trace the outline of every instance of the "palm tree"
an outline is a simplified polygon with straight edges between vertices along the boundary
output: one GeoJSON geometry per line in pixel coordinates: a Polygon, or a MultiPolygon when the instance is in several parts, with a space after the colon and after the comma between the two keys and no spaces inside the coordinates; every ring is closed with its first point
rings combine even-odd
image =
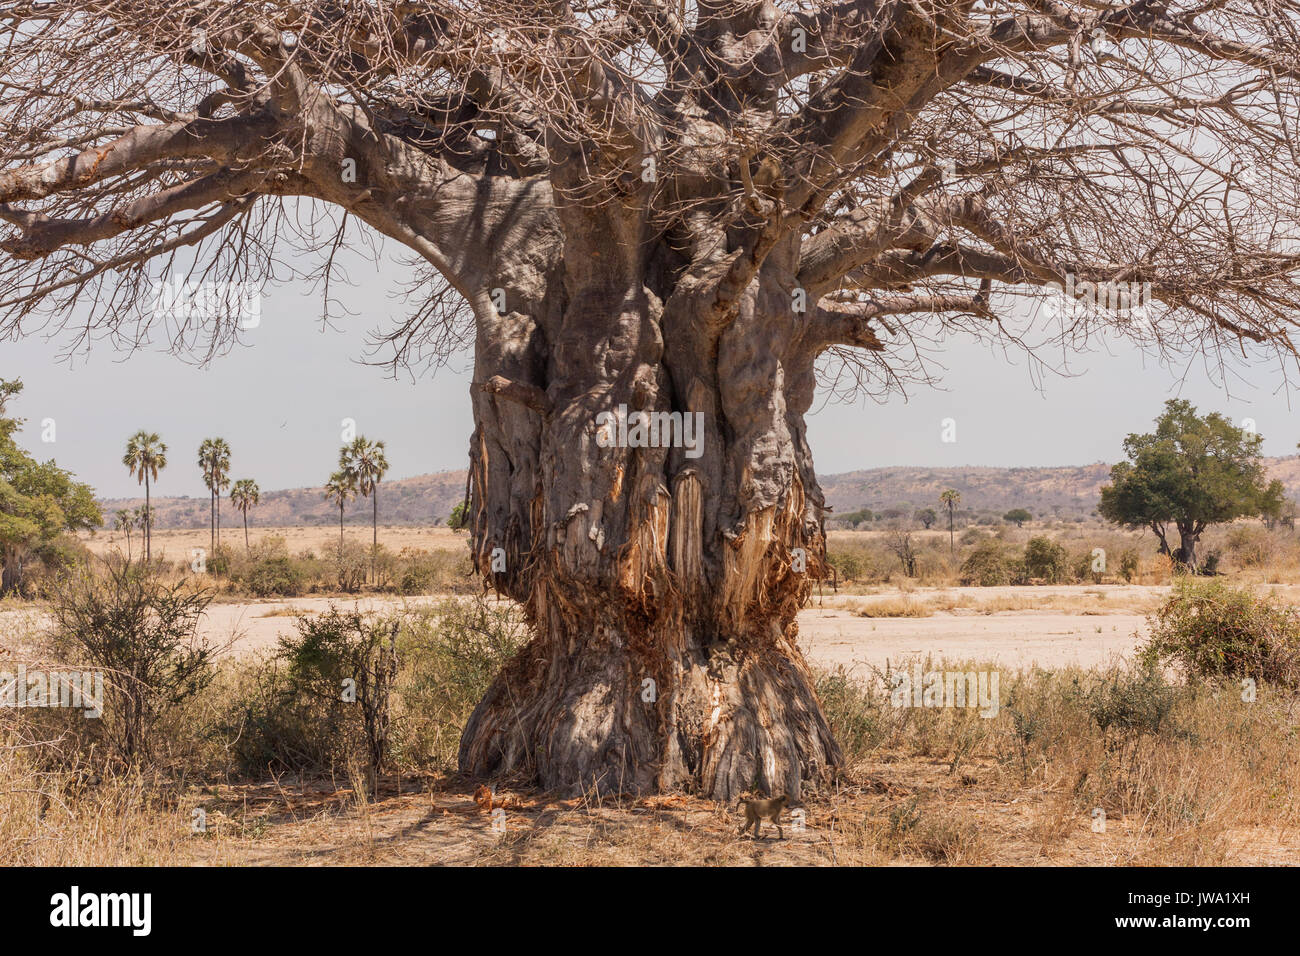
{"type": "Polygon", "coordinates": [[[219,544],[219,505],[221,492],[229,485],[230,449],[224,438],[204,439],[198,451],[198,464],[202,471],[204,481],[210,492],[210,548],[214,553],[219,544]]]}
{"type": "Polygon", "coordinates": [[[940,503],[947,508],[950,534],[950,553],[955,555],[955,544],[953,528],[955,509],[960,502],[961,498],[961,494],[957,491],[953,489],[948,489],[940,494],[940,503]]]}
{"type": "Polygon", "coordinates": [[[142,538],[147,540],[151,538],[151,534],[153,523],[153,510],[151,506],[146,505],[136,508],[133,514],[135,526],[140,529],[142,538]]]}
{"type": "Polygon", "coordinates": [[[372,497],[372,580],[377,580],[376,566],[377,550],[377,498],[378,486],[389,466],[384,453],[384,441],[371,442],[363,436],[357,436],[351,445],[343,447],[340,452],[340,468],[355,475],[359,493],[364,497],[372,497]]]}
{"type": "Polygon", "coordinates": [[[160,470],[166,467],[166,444],[162,442],[158,434],[141,430],[129,438],[122,461],[132,475],[139,482],[144,484],[146,493],[144,533],[146,564],[151,560],[151,544],[152,512],[150,501],[150,479],[156,481],[160,470]]]}
{"type": "Polygon", "coordinates": [[[344,508],[347,501],[355,497],[357,492],[357,483],[356,476],[350,469],[345,467],[331,475],[323,490],[323,497],[336,503],[339,509],[340,531],[340,558],[344,543],[344,508]]]}
{"type": "Polygon", "coordinates": [[[119,509],[115,514],[115,530],[124,532],[128,548],[128,563],[131,559],[131,530],[134,526],[134,516],[130,509],[119,509]]]}
{"type": "Polygon", "coordinates": [[[235,482],[230,493],[231,500],[242,513],[243,517],[246,545],[246,550],[249,549],[247,514],[249,509],[260,502],[260,491],[255,481],[250,479],[242,479],[235,482]]]}

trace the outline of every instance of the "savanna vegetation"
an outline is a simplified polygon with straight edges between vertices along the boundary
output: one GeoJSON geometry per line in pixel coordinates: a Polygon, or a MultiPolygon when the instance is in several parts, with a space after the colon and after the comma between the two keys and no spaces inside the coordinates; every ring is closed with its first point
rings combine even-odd
{"type": "Polygon", "coordinates": [[[539,794],[523,775],[480,788],[456,772],[461,729],[496,672],[526,646],[527,628],[516,608],[476,598],[366,613],[342,604],[294,620],[276,647],[258,655],[229,655],[197,636],[194,621],[211,594],[185,584],[167,583],[138,563],[116,562],[65,577],[51,600],[54,627],[30,626],[22,636],[30,659],[50,665],[102,667],[108,676],[107,705],[99,721],[65,709],[0,709],[0,863],[401,862],[418,859],[473,863],[751,863],[874,864],[1070,863],[1201,864],[1268,861],[1278,835],[1300,824],[1300,746],[1292,718],[1300,693],[1300,621],[1292,608],[1223,581],[1187,578],[1151,613],[1148,642],[1131,661],[1096,668],[1010,669],[991,661],[903,660],[886,670],[816,670],[816,690],[847,759],[832,781],[804,796],[799,827],[787,820],[787,840],[742,841],[724,806],[688,794],[670,799],[539,794]],[[997,673],[993,716],[969,708],[898,706],[894,674],[912,670],[997,673]]]}

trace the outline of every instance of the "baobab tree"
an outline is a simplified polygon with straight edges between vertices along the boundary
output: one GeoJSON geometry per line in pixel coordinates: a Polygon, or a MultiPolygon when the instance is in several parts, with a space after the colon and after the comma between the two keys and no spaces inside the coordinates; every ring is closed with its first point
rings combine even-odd
{"type": "Polygon", "coordinates": [[[1063,356],[1100,336],[1125,337],[1155,353],[1266,356],[1294,368],[1290,331],[1300,310],[1297,242],[1298,0],[1118,3],[1045,0],[593,0],[589,2],[259,2],[0,0],[0,217],[14,228],[0,243],[0,309],[7,334],[66,320],[73,345],[99,331],[131,341],[164,324],[176,346],[208,357],[240,337],[246,290],[319,250],[317,276],[333,277],[333,251],[370,233],[413,253],[412,312],[374,342],[394,366],[437,362],[472,341],[474,378],[469,524],[476,563],[495,588],[522,603],[536,637],[496,681],[464,729],[459,764],[473,774],[530,771],[547,788],[641,791],[693,788],[722,799],[750,786],[796,794],[841,763],[797,643],[796,615],[824,566],[824,506],[804,425],[818,385],[884,392],[930,375],[932,350],[957,333],[1036,356],[1063,356]],[[152,291],[178,271],[197,280],[183,309],[152,291]]]}

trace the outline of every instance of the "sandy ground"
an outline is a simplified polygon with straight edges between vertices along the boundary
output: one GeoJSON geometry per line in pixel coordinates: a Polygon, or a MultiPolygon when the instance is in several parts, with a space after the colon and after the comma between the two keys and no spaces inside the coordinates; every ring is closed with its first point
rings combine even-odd
{"type": "MultiPolygon", "coordinates": [[[[799,614],[800,646],[814,665],[840,666],[869,675],[871,668],[914,655],[933,655],[936,659],[990,661],[1014,668],[1034,664],[1051,667],[1075,664],[1086,667],[1130,654],[1145,635],[1145,616],[1127,609],[1134,604],[1164,596],[1167,587],[1127,587],[950,588],[913,590],[908,597],[923,603],[930,596],[986,602],[1015,597],[1031,597],[1048,601],[1088,593],[1105,595],[1105,600],[1083,614],[1047,610],[1003,611],[990,614],[964,609],[916,618],[870,618],[858,616],[853,609],[874,600],[900,596],[902,592],[886,592],[868,597],[829,595],[799,614]]],[[[222,643],[233,640],[232,651],[243,652],[275,646],[277,635],[293,630],[293,611],[317,612],[329,607],[330,599],[305,598],[252,604],[215,605],[210,609],[204,632],[222,643]]],[[[337,602],[341,606],[380,609],[435,603],[442,598],[421,597],[404,599],[376,598],[337,602]]]]}
{"type": "MultiPolygon", "coordinates": [[[[800,614],[800,645],[812,663],[823,666],[841,665],[868,675],[871,669],[908,656],[932,654],[936,659],[992,661],[1008,666],[1078,664],[1082,666],[1104,663],[1116,655],[1128,655],[1142,638],[1145,617],[1130,613],[1080,615],[1045,611],[1017,611],[986,614],[968,612],[938,613],[926,618],[863,618],[838,605],[847,602],[828,598],[825,608],[810,607],[800,614]]],[[[244,653],[274,646],[279,634],[293,631],[294,620],[289,611],[319,612],[330,606],[330,599],[308,598],[253,604],[214,604],[205,621],[204,632],[222,643],[233,640],[232,651],[244,653]]],[[[380,609],[435,603],[441,598],[412,598],[404,600],[378,598],[336,603],[341,606],[380,609]]],[[[947,589],[951,592],[991,590],[987,589],[947,589]]]]}
{"type": "MultiPolygon", "coordinates": [[[[901,596],[901,592],[884,592],[870,597],[830,595],[800,613],[800,645],[812,664],[823,666],[841,665],[862,676],[906,657],[932,655],[936,660],[993,662],[1010,667],[1102,664],[1132,652],[1145,634],[1145,615],[1132,609],[1133,604],[1161,597],[1168,589],[1155,587],[1075,588],[948,588],[937,591],[910,591],[909,598],[925,602],[927,595],[981,602],[1030,595],[1046,601],[1105,591],[1106,599],[1081,614],[1048,609],[987,612],[965,608],[937,612],[928,617],[875,618],[858,616],[853,609],[875,600],[901,596]]],[[[293,632],[296,613],[318,613],[334,603],[341,607],[380,610],[438,603],[442,596],[406,598],[373,597],[356,599],[302,598],[211,605],[201,627],[202,634],[236,654],[273,649],[280,634],[293,632]]],[[[12,645],[6,638],[26,631],[40,617],[30,611],[0,611],[0,643],[12,645]]]]}
{"type": "Polygon", "coordinates": [[[807,609],[799,617],[801,646],[812,663],[824,666],[843,665],[851,671],[869,675],[871,668],[883,669],[886,663],[917,655],[957,661],[993,662],[1014,668],[1036,664],[1047,668],[1075,664],[1085,667],[1102,664],[1118,656],[1129,656],[1144,636],[1145,618],[1134,614],[1085,615],[1034,611],[1012,611],[987,615],[975,613],[936,613],[933,617],[872,619],[857,617],[846,611],[807,609]]]}

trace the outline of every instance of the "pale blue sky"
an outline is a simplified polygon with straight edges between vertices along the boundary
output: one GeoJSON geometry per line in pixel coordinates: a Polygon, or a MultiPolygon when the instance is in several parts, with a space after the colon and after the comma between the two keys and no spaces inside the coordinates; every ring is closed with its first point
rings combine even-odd
{"type": "MultiPolygon", "coordinates": [[[[29,420],[20,440],[42,459],[53,457],[109,498],[137,494],[137,486],[119,462],[126,437],[141,427],[159,432],[168,444],[171,464],[157,484],[159,494],[205,495],[194,459],[202,438],[221,434],[233,448],[233,478],[254,477],[264,490],[321,484],[336,464],[341,418],[354,417],[362,434],[386,440],[393,478],[465,466],[470,432],[468,354],[438,373],[393,381],[382,369],[361,364],[368,330],[403,311],[387,294],[405,278],[404,267],[388,262],[380,269],[365,263],[349,268],[356,286],[341,293],[344,304],[360,314],[322,330],[318,302],[304,283],[270,289],[260,326],[246,333],[248,344],[200,369],[157,349],[125,357],[106,344],[68,362],[59,360],[60,344],[35,337],[0,344],[0,377],[20,376],[27,386],[12,411],[29,420]],[[40,420],[56,419],[56,443],[40,444],[40,420]]],[[[808,425],[817,468],[821,474],[886,465],[1056,465],[1114,461],[1126,432],[1146,429],[1166,398],[1181,395],[1204,409],[1255,419],[1269,455],[1294,454],[1300,428],[1276,369],[1259,367],[1245,373],[1254,387],[1235,381],[1231,397],[1196,361],[1188,368],[1164,369],[1123,343],[1072,360],[1076,378],[1047,377],[1043,392],[1036,388],[1023,358],[1008,358],[967,341],[954,339],[938,358],[947,366],[940,388],[915,388],[909,399],[816,405],[808,425]],[[957,442],[940,441],[941,420],[948,416],[957,421],[957,442]]]]}

